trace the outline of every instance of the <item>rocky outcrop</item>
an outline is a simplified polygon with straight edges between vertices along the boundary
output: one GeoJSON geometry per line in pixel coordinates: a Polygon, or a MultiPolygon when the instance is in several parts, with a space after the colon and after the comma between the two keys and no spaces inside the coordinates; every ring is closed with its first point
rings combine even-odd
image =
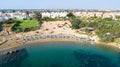
{"type": "Polygon", "coordinates": [[[20,62],[26,58],[27,56],[28,58],[28,54],[26,49],[21,49],[14,51],[10,51],[5,54],[1,56],[0,61],[0,67],[8,67],[13,64],[14,64],[15,67],[18,67],[19,65],[20,64],[15,64],[19,61],[20,62]]]}

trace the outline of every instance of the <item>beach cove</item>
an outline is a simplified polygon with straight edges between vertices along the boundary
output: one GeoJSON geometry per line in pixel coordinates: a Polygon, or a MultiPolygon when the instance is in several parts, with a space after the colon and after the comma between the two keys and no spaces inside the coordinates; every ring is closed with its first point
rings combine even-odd
{"type": "MultiPolygon", "coordinates": [[[[33,41],[35,36],[36,39],[34,40],[37,40],[36,36],[40,36],[44,38],[39,39],[41,38],[38,38],[39,41],[43,39],[43,40],[47,39],[49,39],[49,38],[49,36],[53,36],[53,38],[50,38],[51,39],[56,38],[56,36],[58,36],[57,39],[59,40],[60,38],[69,40],[73,39],[71,40],[76,40],[76,39],[80,41],[80,40],[83,41],[87,41],[88,39],[88,42],[91,41],[97,44],[102,44],[110,46],[114,46],[115,47],[120,48],[120,45],[116,43],[103,43],[99,42],[99,39],[97,35],[91,36],[84,34],[82,34],[76,33],[76,30],[70,28],[71,24],[70,21],[51,21],[47,22],[44,22],[40,28],[39,30],[33,31],[22,33],[13,34],[6,37],[0,37],[1,40],[2,38],[4,43],[4,40],[7,40],[7,42],[0,46],[0,50],[1,50],[14,47],[19,46],[23,44],[24,40],[28,40],[27,39],[29,40],[29,38],[33,38],[33,41]],[[58,37],[61,36],[67,36],[66,38],[64,37],[58,37]],[[47,37],[48,35],[48,38],[47,37]]],[[[29,42],[33,42],[31,41],[26,41],[29,42]]]]}
{"type": "MultiPolygon", "coordinates": [[[[7,42],[0,46],[1,51],[0,53],[3,54],[4,58],[2,61],[7,57],[6,64],[0,64],[4,67],[8,66],[15,67],[19,65],[21,67],[25,67],[29,66],[33,67],[37,66],[50,67],[74,67],[85,66],[90,67],[88,66],[97,67],[107,67],[105,66],[114,67],[119,67],[119,61],[120,54],[119,50],[116,49],[119,47],[115,48],[112,46],[108,46],[105,44],[101,44],[97,41],[100,40],[96,37],[98,36],[89,37],[88,35],[82,34],[77,34],[75,31],[68,27],[67,29],[66,26],[70,26],[68,25],[64,26],[65,28],[66,29],[59,27],[61,28],[55,28],[59,26],[52,27],[54,26],[48,26],[44,27],[45,25],[49,25],[52,23],[48,24],[47,23],[49,22],[46,22],[44,26],[44,23],[40,30],[23,33],[14,34],[7,37],[7,42]],[[87,59],[80,59],[81,57],[87,59]],[[12,58],[9,58],[9,54],[10,56],[12,58]],[[14,62],[12,61],[14,59],[14,62]],[[11,60],[11,61],[7,61],[10,60],[11,60]],[[29,61],[31,62],[28,62],[29,61]],[[97,63],[94,63],[95,62],[97,63]],[[107,65],[104,65],[105,64],[107,65]]],[[[67,21],[63,23],[62,22],[57,22],[62,24],[60,26],[68,22],[67,24],[69,24],[69,22],[67,21]]],[[[53,24],[55,23],[53,22],[52,22],[53,24]]],[[[56,23],[55,25],[57,25],[56,23]]]]}
{"type": "MultiPolygon", "coordinates": [[[[45,67],[51,67],[55,66],[60,67],[77,67],[82,66],[91,67],[89,66],[96,67],[114,67],[118,67],[120,66],[119,64],[120,58],[120,54],[119,50],[117,50],[112,47],[100,45],[96,45],[88,44],[76,41],[73,42],[73,41],[63,39],[63,42],[62,39],[60,40],[51,39],[51,41],[46,39],[46,40],[40,42],[34,41],[33,43],[29,43],[29,45],[23,45],[19,47],[13,48],[15,49],[9,49],[4,51],[11,51],[13,52],[9,53],[7,53],[7,56],[5,54],[2,60],[4,60],[2,67],[8,67],[6,66],[14,67],[18,67],[16,66],[23,67],[36,67],[40,66],[45,67]],[[5,57],[8,57],[6,59],[5,61],[5,57]],[[7,62],[5,65],[4,62],[7,62]],[[9,55],[11,56],[9,59],[9,55]],[[14,51],[11,50],[16,50],[14,51]],[[6,60],[8,59],[9,61],[6,60]]],[[[0,61],[1,63],[1,59],[0,61]]]]}

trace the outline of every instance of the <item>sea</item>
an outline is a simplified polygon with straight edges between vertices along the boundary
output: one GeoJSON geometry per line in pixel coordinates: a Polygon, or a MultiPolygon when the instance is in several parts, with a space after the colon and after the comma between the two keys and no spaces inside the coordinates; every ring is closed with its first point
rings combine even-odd
{"type": "Polygon", "coordinates": [[[103,45],[83,43],[77,42],[52,42],[53,41],[49,42],[35,43],[33,45],[33,43],[23,47],[17,51],[12,53],[13,54],[7,53],[9,54],[3,55],[5,56],[0,58],[4,58],[0,61],[1,64],[0,67],[120,67],[120,50],[116,48],[108,46],[103,45]]]}

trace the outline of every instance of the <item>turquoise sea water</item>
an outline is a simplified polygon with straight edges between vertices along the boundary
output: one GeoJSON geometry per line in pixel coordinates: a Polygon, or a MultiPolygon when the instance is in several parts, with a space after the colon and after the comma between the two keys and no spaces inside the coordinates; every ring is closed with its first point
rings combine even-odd
{"type": "Polygon", "coordinates": [[[1,66],[4,67],[120,67],[120,54],[119,50],[117,50],[114,48],[103,46],[93,45],[80,43],[70,42],[47,42],[45,43],[39,43],[28,45],[30,46],[25,46],[24,50],[25,52],[26,53],[20,55],[20,54],[16,56],[17,58],[15,59],[18,59],[11,62],[13,63],[9,62],[11,63],[7,63],[1,66]],[[20,56],[22,55],[22,57],[20,56]]]}

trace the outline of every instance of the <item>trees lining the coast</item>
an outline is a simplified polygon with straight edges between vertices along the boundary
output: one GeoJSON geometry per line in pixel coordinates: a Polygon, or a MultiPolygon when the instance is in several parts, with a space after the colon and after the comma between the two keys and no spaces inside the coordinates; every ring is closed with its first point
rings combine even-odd
{"type": "Polygon", "coordinates": [[[95,29],[94,31],[96,32],[96,33],[100,38],[102,42],[115,42],[115,39],[120,38],[120,20],[114,20],[110,18],[103,18],[105,19],[101,18],[88,18],[85,20],[84,18],[84,20],[81,18],[77,18],[79,19],[72,19],[72,28],[74,29],[78,29],[87,27],[91,27],[95,29]]]}
{"type": "Polygon", "coordinates": [[[82,23],[83,22],[79,19],[73,19],[71,22],[73,30],[74,29],[78,29],[82,27],[80,26],[82,23]]]}

